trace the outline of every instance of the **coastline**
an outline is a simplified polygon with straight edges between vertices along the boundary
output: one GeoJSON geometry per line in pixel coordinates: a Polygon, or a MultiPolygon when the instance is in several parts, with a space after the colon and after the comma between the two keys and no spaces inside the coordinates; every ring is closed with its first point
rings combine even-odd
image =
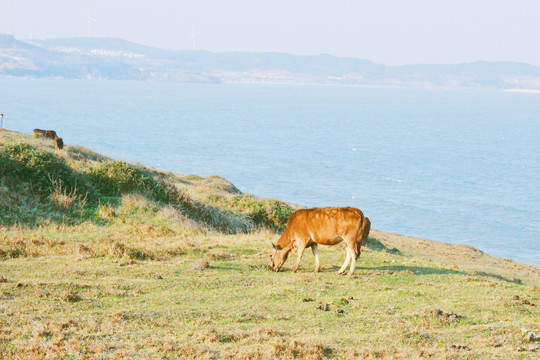
{"type": "Polygon", "coordinates": [[[0,324],[0,359],[84,358],[157,358],[292,359],[336,359],[491,358],[522,359],[538,351],[540,267],[493,257],[473,248],[372,230],[351,277],[336,274],[344,259],[344,244],[320,247],[321,270],[314,273],[315,257],[305,253],[299,271],[293,272],[294,254],[278,273],[269,267],[268,251],[281,233],[295,205],[242,193],[230,182],[217,176],[186,176],[119,162],[82,147],[68,145],[62,150],[54,150],[52,141],[0,130],[0,324]]]}
{"type": "Polygon", "coordinates": [[[483,273],[495,275],[510,281],[519,281],[536,285],[540,285],[540,267],[532,264],[521,263],[511,259],[495,257],[473,247],[467,245],[453,244],[441,242],[433,240],[426,240],[408,236],[372,230],[369,236],[378,240],[387,248],[395,248],[405,254],[415,257],[425,257],[449,267],[475,273],[483,273]]]}
{"type": "MultiPolygon", "coordinates": [[[[524,282],[533,284],[540,285],[540,267],[532,264],[524,263],[511,259],[492,256],[482,251],[467,245],[446,243],[434,240],[427,240],[409,236],[380,231],[372,229],[369,236],[380,242],[387,248],[396,248],[402,253],[412,256],[426,257],[443,265],[468,271],[493,274],[511,280],[518,279],[524,282]]],[[[11,142],[27,142],[47,151],[54,152],[52,145],[44,142],[43,140],[34,138],[33,136],[5,129],[0,129],[0,147],[11,142]]],[[[239,191],[234,185],[225,179],[214,176],[199,179],[204,182],[211,178],[222,186],[229,187],[239,191]]],[[[180,179],[190,179],[197,176],[191,175],[169,174],[180,179]]],[[[78,146],[68,146],[68,148],[81,150],[78,146]]],[[[293,204],[288,204],[295,209],[301,207],[293,204]]],[[[108,159],[103,155],[95,154],[103,159],[108,159]]],[[[255,195],[245,194],[251,197],[258,199],[255,195]]],[[[70,158],[64,152],[63,158],[70,158]]],[[[197,200],[205,202],[203,198],[197,200]]],[[[198,196],[197,191],[193,195],[198,196]]]]}

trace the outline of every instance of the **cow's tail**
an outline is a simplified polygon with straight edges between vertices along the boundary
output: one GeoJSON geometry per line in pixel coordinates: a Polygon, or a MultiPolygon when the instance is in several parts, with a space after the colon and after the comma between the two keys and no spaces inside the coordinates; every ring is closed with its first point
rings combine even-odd
{"type": "Polygon", "coordinates": [[[355,252],[356,258],[357,260],[360,255],[361,251],[361,246],[367,239],[370,231],[371,225],[371,223],[368,217],[363,217],[362,223],[360,229],[358,236],[356,240],[356,250],[355,252]]]}

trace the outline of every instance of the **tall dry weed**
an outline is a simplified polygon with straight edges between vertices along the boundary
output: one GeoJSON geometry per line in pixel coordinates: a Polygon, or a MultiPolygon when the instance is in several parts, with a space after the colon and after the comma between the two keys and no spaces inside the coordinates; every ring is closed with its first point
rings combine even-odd
{"type": "Polygon", "coordinates": [[[115,207],[111,204],[99,204],[98,208],[96,212],[96,215],[103,219],[107,220],[111,220],[115,215],[116,217],[116,212],[115,207]]]}
{"type": "Polygon", "coordinates": [[[64,209],[69,209],[76,205],[81,209],[86,206],[86,199],[87,195],[83,196],[79,194],[76,187],[75,187],[70,190],[65,186],[63,184],[60,178],[55,179],[49,176],[49,180],[50,180],[52,184],[53,190],[49,196],[51,203],[64,209]]]}
{"type": "Polygon", "coordinates": [[[132,193],[126,193],[121,195],[122,202],[122,206],[124,206],[128,208],[133,208],[143,210],[148,209],[150,206],[148,199],[144,196],[140,194],[132,193]]]}

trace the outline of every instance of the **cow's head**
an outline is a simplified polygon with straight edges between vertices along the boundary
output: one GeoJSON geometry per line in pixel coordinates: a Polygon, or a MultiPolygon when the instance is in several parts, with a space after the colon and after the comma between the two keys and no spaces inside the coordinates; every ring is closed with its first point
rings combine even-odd
{"type": "Polygon", "coordinates": [[[279,270],[286,260],[288,256],[289,252],[289,250],[288,249],[284,249],[279,245],[274,245],[272,242],[272,248],[270,251],[270,255],[272,270],[276,272],[279,270]]]}

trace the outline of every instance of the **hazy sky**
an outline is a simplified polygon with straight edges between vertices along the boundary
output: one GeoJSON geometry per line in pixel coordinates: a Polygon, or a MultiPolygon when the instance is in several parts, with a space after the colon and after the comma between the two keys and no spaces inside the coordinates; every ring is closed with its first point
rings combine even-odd
{"type": "Polygon", "coordinates": [[[0,0],[0,33],[13,33],[17,39],[33,39],[88,36],[88,12],[96,21],[91,23],[90,34],[96,37],[116,37],[156,47],[171,49],[193,49],[192,27],[196,29],[195,46],[197,50],[284,52],[301,55],[326,53],[331,55],[362,58],[385,64],[438,63],[456,63],[480,60],[495,61],[520,61],[540,65],[540,1],[536,0],[354,0],[191,0],[0,0]]]}

